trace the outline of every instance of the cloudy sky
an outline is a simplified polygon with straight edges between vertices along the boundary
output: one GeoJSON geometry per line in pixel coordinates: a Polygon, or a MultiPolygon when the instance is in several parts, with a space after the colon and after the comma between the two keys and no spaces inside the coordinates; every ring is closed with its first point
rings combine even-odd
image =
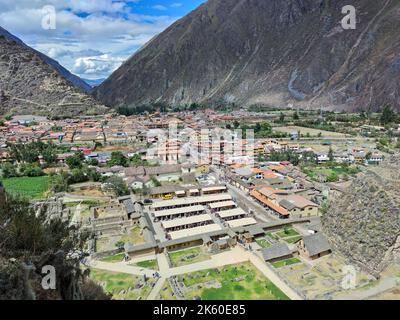
{"type": "Polygon", "coordinates": [[[96,79],[105,78],[138,49],[155,35],[162,31],[175,21],[195,8],[206,0],[62,0],[0,0],[0,25],[32,47],[57,60],[67,69],[85,79],[96,79]],[[55,9],[55,20],[51,8],[55,9]]]}

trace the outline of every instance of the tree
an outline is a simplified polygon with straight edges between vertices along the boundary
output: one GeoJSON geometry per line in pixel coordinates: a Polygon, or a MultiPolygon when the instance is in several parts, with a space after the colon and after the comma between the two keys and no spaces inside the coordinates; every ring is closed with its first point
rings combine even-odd
{"type": "Polygon", "coordinates": [[[381,114],[380,121],[382,125],[386,125],[395,121],[396,115],[395,113],[389,105],[386,105],[383,109],[382,113],[381,114]]]}
{"type": "Polygon", "coordinates": [[[332,147],[329,148],[328,157],[330,162],[334,162],[334,153],[332,147]]]}
{"type": "Polygon", "coordinates": [[[80,151],[73,155],[66,158],[66,162],[70,169],[79,168],[81,168],[83,164],[84,158],[85,160],[84,154],[80,151]]]}
{"type": "Polygon", "coordinates": [[[284,123],[285,119],[285,116],[283,112],[280,113],[279,121],[280,123],[284,123]]]}
{"type": "Polygon", "coordinates": [[[90,291],[86,285],[91,281],[87,279],[89,273],[81,268],[81,262],[86,256],[84,249],[88,234],[78,230],[75,226],[70,226],[68,221],[62,221],[61,217],[48,218],[47,207],[35,208],[27,201],[8,194],[0,214],[0,224],[1,228],[0,237],[0,300],[26,300],[30,299],[47,300],[76,300],[90,298],[95,299],[99,297],[108,299],[100,287],[92,283],[90,291]],[[42,267],[48,265],[53,266],[56,271],[56,290],[45,290],[41,285],[43,278],[41,273],[42,267]]]}
{"type": "Polygon", "coordinates": [[[36,177],[44,175],[42,168],[39,165],[35,164],[22,164],[20,167],[20,171],[21,175],[29,177],[36,177]]]}
{"type": "Polygon", "coordinates": [[[234,128],[237,129],[240,127],[240,124],[236,119],[233,124],[234,128]]]}
{"type": "Polygon", "coordinates": [[[114,152],[112,152],[111,156],[111,160],[106,164],[110,167],[115,166],[124,166],[124,167],[128,166],[128,159],[124,156],[122,152],[118,151],[114,152]]]}
{"type": "Polygon", "coordinates": [[[2,164],[0,168],[2,172],[2,177],[4,178],[8,178],[17,177],[18,175],[17,171],[15,166],[10,163],[7,162],[7,163],[2,164]]]}
{"type": "Polygon", "coordinates": [[[326,178],[327,182],[335,182],[339,181],[339,177],[337,173],[333,172],[329,175],[328,174],[327,180],[326,178]]]}
{"type": "Polygon", "coordinates": [[[122,178],[117,176],[111,176],[106,180],[105,184],[105,188],[110,191],[114,193],[117,197],[127,195],[130,193],[128,188],[126,184],[122,178]]]}
{"type": "Polygon", "coordinates": [[[297,110],[296,110],[293,115],[293,120],[297,121],[298,119],[299,121],[299,115],[297,110]]]}
{"type": "Polygon", "coordinates": [[[153,176],[152,178],[151,176],[151,181],[152,181],[154,186],[156,187],[160,187],[161,185],[161,183],[153,176]]]}
{"type": "Polygon", "coordinates": [[[69,192],[68,175],[67,173],[62,173],[60,174],[51,174],[50,177],[49,182],[50,190],[55,193],[65,192],[69,192]]]}

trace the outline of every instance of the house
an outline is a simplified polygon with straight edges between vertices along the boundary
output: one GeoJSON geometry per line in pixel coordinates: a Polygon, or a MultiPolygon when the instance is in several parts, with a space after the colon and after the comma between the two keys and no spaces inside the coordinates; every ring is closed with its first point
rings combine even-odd
{"type": "Polygon", "coordinates": [[[277,214],[281,219],[289,218],[289,212],[284,208],[279,205],[278,200],[278,194],[286,194],[286,192],[282,190],[278,190],[270,187],[260,187],[253,189],[249,194],[255,199],[262,205],[269,208],[273,212],[277,214]]]}
{"type": "Polygon", "coordinates": [[[181,165],[176,165],[172,164],[174,165],[166,165],[155,167],[150,167],[145,169],[147,175],[154,177],[159,181],[162,182],[168,182],[177,181],[181,178],[182,172],[181,165]]]}
{"type": "Polygon", "coordinates": [[[320,153],[318,153],[317,156],[317,163],[320,164],[324,163],[329,162],[329,158],[328,154],[320,153]]]}
{"type": "Polygon", "coordinates": [[[323,256],[330,254],[332,251],[331,247],[324,235],[319,232],[312,235],[305,236],[297,242],[297,245],[300,255],[308,258],[314,260],[323,256]]]}
{"type": "Polygon", "coordinates": [[[261,254],[265,262],[273,262],[289,258],[291,258],[293,255],[287,244],[281,243],[276,243],[271,246],[267,248],[265,248],[261,250],[261,254]]]}
{"type": "Polygon", "coordinates": [[[180,190],[183,188],[176,186],[163,186],[159,187],[155,187],[150,189],[149,193],[151,198],[156,199],[162,198],[170,195],[172,198],[176,193],[176,191],[180,190]]]}
{"type": "Polygon", "coordinates": [[[128,177],[126,180],[127,185],[134,190],[141,189],[142,189],[145,187],[150,187],[154,184],[153,183],[150,176],[146,175],[144,176],[140,176],[128,177]]]}
{"type": "Polygon", "coordinates": [[[318,205],[315,203],[301,196],[296,194],[291,195],[283,196],[279,202],[279,204],[282,208],[286,209],[289,214],[291,218],[301,218],[314,216],[318,216],[318,205]]]}
{"type": "Polygon", "coordinates": [[[371,154],[368,160],[368,164],[374,164],[378,165],[384,160],[384,156],[381,154],[377,152],[375,152],[371,154]]]}

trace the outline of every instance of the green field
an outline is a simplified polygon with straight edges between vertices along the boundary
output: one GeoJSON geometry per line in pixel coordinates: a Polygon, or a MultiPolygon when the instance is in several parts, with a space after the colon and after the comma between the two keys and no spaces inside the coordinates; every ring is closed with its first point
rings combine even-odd
{"type": "Polygon", "coordinates": [[[192,299],[198,295],[203,300],[288,300],[288,297],[258,270],[250,262],[246,263],[227,266],[217,269],[204,270],[180,276],[179,279],[183,282],[187,288],[185,299],[192,299]],[[206,287],[209,282],[219,283],[219,287],[206,287]]]}
{"type": "Polygon", "coordinates": [[[44,197],[46,192],[49,190],[49,176],[41,176],[39,177],[17,177],[13,178],[3,179],[2,182],[7,192],[11,193],[11,194],[23,196],[29,200],[35,199],[39,199],[44,197]]]}
{"type": "Polygon", "coordinates": [[[289,258],[287,259],[278,261],[271,263],[275,268],[279,268],[285,266],[286,266],[294,264],[299,263],[302,261],[297,258],[289,258]]]}
{"type": "Polygon", "coordinates": [[[125,255],[125,253],[120,253],[115,255],[109,256],[107,256],[100,259],[100,261],[105,262],[109,262],[113,263],[118,262],[122,262],[125,255]]]}
{"type": "Polygon", "coordinates": [[[141,261],[134,264],[136,266],[143,268],[154,270],[158,270],[158,265],[157,260],[153,260],[155,259],[151,260],[141,261]]]}
{"type": "Polygon", "coordinates": [[[91,269],[90,278],[102,285],[105,291],[112,294],[114,300],[129,300],[146,299],[150,292],[155,279],[148,279],[146,283],[141,277],[123,273],[119,273],[107,271],[96,269],[91,269]]]}
{"type": "Polygon", "coordinates": [[[290,237],[282,239],[284,240],[284,241],[290,244],[292,244],[296,242],[302,238],[301,236],[293,236],[295,237],[290,237]]]}
{"type": "Polygon", "coordinates": [[[256,239],[256,243],[261,247],[263,248],[267,248],[271,246],[271,243],[267,240],[263,238],[259,239],[256,239]]]}
{"type": "Polygon", "coordinates": [[[177,267],[181,266],[195,263],[207,260],[211,259],[210,258],[209,256],[203,253],[200,247],[194,247],[196,248],[192,248],[173,252],[169,252],[169,256],[172,263],[173,267],[177,267]]]}
{"type": "Polygon", "coordinates": [[[319,181],[319,177],[323,177],[329,181],[334,182],[338,180],[340,176],[351,176],[356,174],[360,171],[357,167],[353,167],[337,166],[333,167],[323,166],[315,166],[311,167],[302,167],[301,170],[310,178],[315,181],[319,181]]]}
{"type": "Polygon", "coordinates": [[[299,234],[298,232],[291,228],[287,229],[286,229],[282,231],[277,232],[276,235],[281,238],[284,238],[294,236],[298,236],[299,234]]]}

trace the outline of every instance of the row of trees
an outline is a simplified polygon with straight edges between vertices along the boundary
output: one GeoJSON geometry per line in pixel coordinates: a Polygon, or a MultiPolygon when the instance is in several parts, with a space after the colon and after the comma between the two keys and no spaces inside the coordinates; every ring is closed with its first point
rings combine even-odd
{"type": "Polygon", "coordinates": [[[38,164],[24,163],[18,166],[16,166],[10,163],[5,163],[0,166],[1,174],[2,178],[8,178],[24,176],[31,177],[35,177],[44,175],[44,173],[42,169],[38,164]]]}
{"type": "Polygon", "coordinates": [[[55,164],[57,160],[57,154],[60,152],[57,146],[50,142],[46,143],[39,141],[35,141],[25,144],[16,144],[10,143],[7,145],[9,150],[10,156],[18,162],[23,163],[35,163],[39,161],[39,156],[42,156],[43,160],[49,165],[55,164]]]}

